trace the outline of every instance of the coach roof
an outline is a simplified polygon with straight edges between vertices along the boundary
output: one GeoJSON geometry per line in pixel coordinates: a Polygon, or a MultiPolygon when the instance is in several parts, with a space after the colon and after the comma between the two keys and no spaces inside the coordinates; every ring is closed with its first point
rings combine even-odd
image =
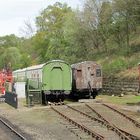
{"type": "Polygon", "coordinates": [[[62,62],[68,65],[70,65],[68,63],[62,60],[51,60],[47,62],[42,64],[36,65],[31,66],[26,68],[20,69],[19,69],[13,72],[22,72],[28,70],[32,70],[35,69],[33,70],[38,69],[42,69],[44,65],[46,65],[53,62],[62,62]]]}
{"type": "Polygon", "coordinates": [[[71,65],[72,68],[73,66],[73,68],[79,65],[87,63],[93,63],[99,65],[101,65],[96,63],[97,62],[91,61],[84,61],[82,62],[76,63],[71,65]]]}

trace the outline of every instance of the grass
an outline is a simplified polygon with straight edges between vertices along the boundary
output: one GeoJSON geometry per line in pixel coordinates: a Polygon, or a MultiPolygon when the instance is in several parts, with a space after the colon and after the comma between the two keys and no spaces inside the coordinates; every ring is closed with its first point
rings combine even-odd
{"type": "Polygon", "coordinates": [[[114,96],[100,95],[96,97],[98,98],[96,99],[101,99],[102,101],[115,104],[124,105],[140,105],[140,96],[130,95],[125,95],[122,97],[114,96]]]}
{"type": "Polygon", "coordinates": [[[78,102],[72,99],[65,99],[64,102],[64,104],[70,104],[68,103],[78,102]]]}
{"type": "MultiPolygon", "coordinates": [[[[123,97],[115,96],[101,95],[100,95],[95,98],[100,99],[101,99],[101,100],[109,103],[118,104],[127,105],[131,105],[140,104],[140,96],[130,95],[124,95],[123,97]]],[[[63,103],[67,104],[75,102],[75,103],[77,102],[71,99],[67,99],[63,101],[65,102],[63,103]]],[[[25,99],[20,99],[19,103],[20,101],[20,105],[21,104],[25,107],[26,104],[25,99]]],[[[8,106],[10,105],[5,105],[4,103],[4,106],[8,106]]],[[[42,106],[40,105],[34,105],[37,106],[42,106]]]]}
{"type": "MultiPolygon", "coordinates": [[[[100,95],[95,98],[104,102],[109,103],[121,105],[140,105],[140,94],[139,96],[131,95],[124,95],[123,97],[115,96],[104,95],[100,95]]],[[[1,103],[0,105],[0,109],[10,110],[12,111],[16,111],[16,109],[5,103],[1,103]]],[[[19,110],[20,109],[24,108],[26,113],[25,114],[29,111],[27,111],[28,109],[31,110],[25,106],[26,102],[25,104],[25,99],[20,99],[19,102],[20,106],[19,110]]],[[[68,104],[74,102],[76,103],[77,102],[70,99],[68,99],[63,102],[66,104],[68,104]]],[[[33,115],[35,120],[35,118],[37,117],[34,117],[38,115],[33,113],[35,111],[31,112],[35,115],[33,115]]],[[[42,107],[41,105],[35,105],[37,108],[37,106],[42,107]]],[[[42,110],[42,113],[44,113],[44,110],[42,110]]],[[[40,113],[41,115],[41,112],[40,113]]]]}
{"type": "Polygon", "coordinates": [[[132,55],[127,57],[116,55],[114,53],[114,55],[102,58],[100,58],[97,62],[101,64],[103,69],[103,74],[108,76],[112,75],[116,77],[116,76],[118,77],[122,77],[122,76],[130,78],[128,77],[136,77],[138,72],[138,64],[140,61],[140,52],[138,52],[136,53],[130,54],[132,55]],[[129,75],[127,75],[126,71],[129,70],[129,75]],[[137,72],[133,73],[135,69],[135,71],[137,72]],[[123,74],[123,75],[120,74],[124,73],[123,74]]]}

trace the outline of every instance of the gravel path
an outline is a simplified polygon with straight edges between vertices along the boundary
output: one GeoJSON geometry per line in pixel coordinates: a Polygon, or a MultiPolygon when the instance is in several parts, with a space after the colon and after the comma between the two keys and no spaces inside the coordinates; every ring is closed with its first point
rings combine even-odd
{"type": "Polygon", "coordinates": [[[34,140],[78,140],[78,137],[67,128],[66,129],[65,121],[56,113],[48,107],[40,108],[39,109],[29,108],[19,109],[17,110],[7,107],[7,104],[5,109],[0,107],[0,113],[3,117],[8,119],[14,125],[18,128],[22,130],[23,133],[26,133],[31,136],[30,137],[29,139],[34,140]]]}
{"type": "MultiPolygon", "coordinates": [[[[23,133],[28,134],[27,137],[30,140],[79,140],[79,137],[75,135],[80,132],[77,131],[76,133],[72,132],[72,128],[73,126],[68,123],[59,115],[55,112],[49,107],[42,106],[38,107],[28,108],[24,106],[21,105],[19,109],[17,109],[17,110],[4,103],[1,103],[0,106],[0,115],[1,115],[5,118],[6,118],[14,125],[22,131],[23,133]]],[[[95,109],[96,109],[102,113],[106,114],[106,118],[110,120],[110,121],[114,121],[117,125],[119,118],[120,117],[114,114],[113,116],[111,111],[107,112],[104,111],[106,110],[103,110],[107,108],[101,109],[96,103],[94,104],[93,102],[95,109]],[[97,106],[94,105],[96,104],[97,106]]],[[[73,107],[74,106],[77,110],[78,109],[95,117],[99,117],[97,115],[89,110],[81,103],[74,103],[73,107]]],[[[12,139],[8,139],[8,135],[6,139],[5,135],[4,128],[0,127],[0,140],[7,140],[11,140],[12,139]]],[[[140,131],[138,129],[133,133],[139,136],[140,135],[140,131]]],[[[134,117],[134,114],[128,110],[127,109],[126,113],[130,114],[134,117]]],[[[139,119],[140,116],[137,116],[137,113],[135,116],[136,119],[139,119]]],[[[83,118],[82,123],[85,124],[86,124],[85,120],[83,118]]],[[[123,125],[125,120],[120,121],[121,122],[123,127],[123,125]]],[[[91,123],[91,129],[94,124],[94,123],[91,123]]],[[[130,127],[130,124],[128,124],[128,127],[130,127]]],[[[126,108],[127,108],[127,106],[123,107],[126,108]]],[[[88,121],[91,122],[91,120],[88,121]]],[[[133,126],[132,123],[131,126],[133,126]]]]}

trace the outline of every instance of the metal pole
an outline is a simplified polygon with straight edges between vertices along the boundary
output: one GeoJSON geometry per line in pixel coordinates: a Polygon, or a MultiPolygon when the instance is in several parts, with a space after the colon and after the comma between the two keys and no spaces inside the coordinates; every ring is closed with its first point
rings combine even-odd
{"type": "Polygon", "coordinates": [[[140,93],[140,62],[138,65],[139,76],[138,80],[139,78],[139,84],[138,93],[140,93]]]}

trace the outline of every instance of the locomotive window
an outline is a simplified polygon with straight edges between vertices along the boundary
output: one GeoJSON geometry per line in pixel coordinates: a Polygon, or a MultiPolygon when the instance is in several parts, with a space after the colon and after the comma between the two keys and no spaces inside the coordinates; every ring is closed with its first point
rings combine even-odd
{"type": "Polygon", "coordinates": [[[101,77],[101,69],[96,69],[96,77],[101,77]]]}

